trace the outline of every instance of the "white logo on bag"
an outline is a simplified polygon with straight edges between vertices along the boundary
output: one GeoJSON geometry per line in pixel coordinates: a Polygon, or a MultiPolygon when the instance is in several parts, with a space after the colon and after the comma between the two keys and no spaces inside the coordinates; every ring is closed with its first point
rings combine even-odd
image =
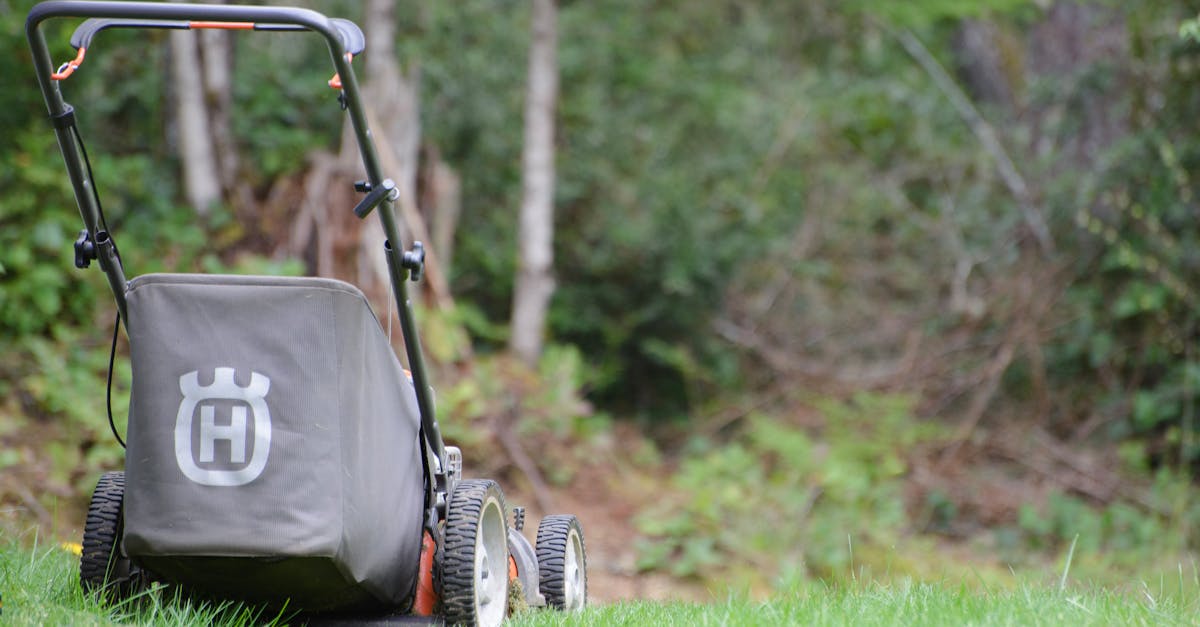
{"type": "Polygon", "coordinates": [[[175,453],[179,468],[189,480],[203,485],[230,487],[244,485],[256,479],[265,467],[270,448],[271,430],[270,416],[265,400],[270,387],[270,378],[253,371],[248,387],[236,386],[233,367],[217,367],[214,372],[214,383],[209,386],[199,386],[198,370],[180,376],[180,389],[184,397],[178,413],[175,429],[175,453]],[[216,462],[214,449],[217,441],[229,442],[229,464],[247,464],[240,469],[228,470],[202,468],[198,465],[216,462]],[[217,407],[208,401],[232,401],[228,424],[216,424],[217,407]],[[198,460],[193,451],[193,433],[197,405],[199,407],[198,460]],[[253,439],[248,438],[247,408],[253,416],[253,439]],[[246,460],[248,443],[250,447],[248,464],[246,460]]]}

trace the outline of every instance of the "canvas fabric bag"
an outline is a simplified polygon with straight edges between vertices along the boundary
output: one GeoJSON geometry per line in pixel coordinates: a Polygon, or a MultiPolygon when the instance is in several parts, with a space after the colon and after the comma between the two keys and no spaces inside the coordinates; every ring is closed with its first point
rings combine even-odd
{"type": "Polygon", "coordinates": [[[274,601],[290,598],[291,607],[322,609],[403,604],[415,588],[424,514],[424,478],[415,392],[361,292],[346,282],[316,278],[151,274],[130,281],[126,294],[133,383],[129,415],[123,548],[158,577],[226,597],[274,601]]]}

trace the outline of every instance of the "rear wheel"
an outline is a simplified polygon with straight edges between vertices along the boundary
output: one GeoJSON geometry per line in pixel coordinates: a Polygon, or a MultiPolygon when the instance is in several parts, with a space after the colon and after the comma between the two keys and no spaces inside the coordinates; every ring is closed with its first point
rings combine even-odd
{"type": "Polygon", "coordinates": [[[540,589],[549,606],[566,611],[581,610],[586,604],[587,592],[586,554],[581,525],[574,515],[552,515],[544,518],[539,525],[536,544],[536,550],[540,575],[540,589]]]}
{"type": "Polygon", "coordinates": [[[108,472],[101,477],[93,494],[85,522],[80,567],[80,582],[85,591],[107,591],[125,592],[134,578],[134,569],[129,559],[121,553],[120,544],[123,531],[123,498],[125,479],[123,472],[108,472]]]}
{"type": "Polygon", "coordinates": [[[440,568],[445,619],[448,623],[486,626],[499,625],[507,614],[509,567],[507,519],[502,491],[493,480],[460,480],[449,501],[440,568]]]}

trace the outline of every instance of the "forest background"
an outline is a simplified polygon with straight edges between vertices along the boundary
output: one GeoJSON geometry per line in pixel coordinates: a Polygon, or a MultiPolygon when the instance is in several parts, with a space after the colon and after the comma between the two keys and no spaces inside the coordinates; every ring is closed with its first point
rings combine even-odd
{"type": "MultiPolygon", "coordinates": [[[[446,437],[466,452],[469,475],[497,477],[534,514],[576,510],[584,521],[596,598],[703,596],[733,588],[763,593],[801,580],[860,577],[1002,581],[1048,569],[1071,547],[1075,577],[1105,585],[1195,566],[1200,512],[1194,477],[1200,457],[1197,416],[1198,167],[1200,155],[1200,45],[1191,38],[1200,3],[1029,0],[596,2],[313,2],[307,5],[364,23],[370,48],[355,66],[370,95],[386,166],[407,189],[401,212],[408,236],[426,240],[434,259],[418,312],[446,437]],[[509,349],[522,236],[517,215],[528,198],[526,121],[533,11],[554,8],[553,261],[549,307],[533,357],[509,349]]],[[[99,36],[84,65],[62,87],[90,150],[98,188],[128,272],[183,271],[319,274],[352,280],[367,290],[381,319],[393,314],[373,256],[376,235],[350,214],[361,169],[349,159],[326,52],[317,37],[226,34],[182,41],[165,33],[107,32],[99,36]]],[[[0,0],[0,473],[0,534],[78,539],[85,502],[100,472],[124,463],[103,408],[114,308],[100,272],[74,270],[72,244],[81,225],[37,87],[22,26],[31,1],[0,0]]],[[[130,375],[121,338],[111,403],[123,432],[130,375]]],[[[64,22],[47,31],[56,62],[74,57],[64,22]]]]}

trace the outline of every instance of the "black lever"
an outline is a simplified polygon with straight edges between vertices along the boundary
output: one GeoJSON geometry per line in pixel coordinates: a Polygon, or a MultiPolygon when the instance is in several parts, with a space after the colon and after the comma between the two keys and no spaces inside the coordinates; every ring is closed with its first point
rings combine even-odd
{"type": "Polygon", "coordinates": [[[78,236],[74,244],[75,257],[74,261],[76,268],[85,269],[90,267],[91,260],[97,260],[97,250],[95,244],[88,231],[85,229],[80,231],[78,236]]]}
{"type": "Polygon", "coordinates": [[[395,200],[398,196],[398,191],[393,180],[386,179],[377,186],[371,186],[370,184],[360,185],[356,183],[355,187],[360,190],[364,189],[368,190],[366,197],[361,200],[353,210],[356,216],[363,220],[373,210],[386,199],[395,200]]]}
{"type": "Polygon", "coordinates": [[[411,280],[415,282],[420,281],[422,276],[425,259],[425,253],[422,241],[415,241],[411,250],[403,253],[402,262],[402,266],[410,270],[410,274],[411,280]]]}

